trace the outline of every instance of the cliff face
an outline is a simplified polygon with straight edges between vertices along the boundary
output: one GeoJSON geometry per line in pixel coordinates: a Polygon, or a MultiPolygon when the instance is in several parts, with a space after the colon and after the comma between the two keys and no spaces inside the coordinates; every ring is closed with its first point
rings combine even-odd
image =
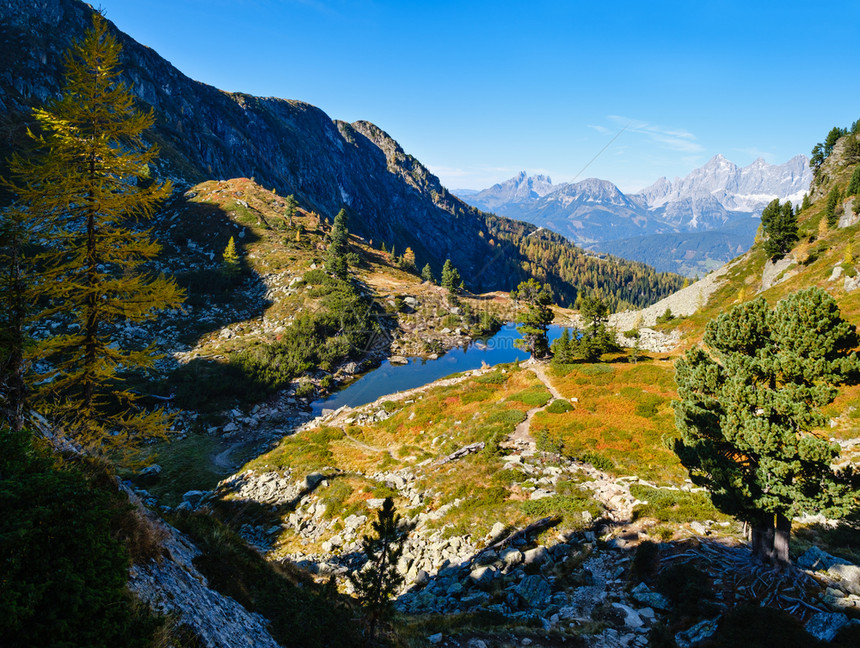
{"type": "MultiPolygon", "coordinates": [[[[117,31],[122,47],[123,78],[143,104],[154,109],[157,123],[151,136],[161,146],[161,173],[192,183],[210,178],[254,177],[261,185],[274,188],[282,195],[293,193],[302,203],[331,218],[342,207],[350,208],[350,230],[365,237],[396,246],[399,251],[412,246],[421,262],[429,261],[438,267],[449,256],[467,278],[475,274],[491,251],[479,233],[487,229],[482,215],[449,194],[426,168],[406,153],[384,131],[365,121],[351,124],[331,120],[322,110],[303,102],[224,92],[186,77],[156,53],[117,31]]],[[[21,136],[29,108],[57,95],[61,84],[63,54],[73,39],[81,36],[91,23],[91,7],[76,0],[0,0],[0,109],[4,114],[4,146],[8,151],[21,136]]],[[[510,288],[484,272],[475,288],[510,288]]]]}

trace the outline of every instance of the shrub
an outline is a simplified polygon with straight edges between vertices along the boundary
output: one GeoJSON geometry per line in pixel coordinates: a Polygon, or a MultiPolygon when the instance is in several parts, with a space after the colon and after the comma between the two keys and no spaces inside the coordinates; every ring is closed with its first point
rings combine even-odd
{"type": "Polygon", "coordinates": [[[669,322],[675,319],[674,315],[669,307],[667,307],[663,314],[656,318],[656,324],[664,324],[669,322]]]}
{"type": "Polygon", "coordinates": [[[565,399],[555,399],[546,407],[544,411],[554,414],[559,414],[568,412],[573,411],[573,407],[569,401],[565,399]]]}
{"type": "Polygon", "coordinates": [[[703,519],[722,519],[726,517],[715,509],[708,494],[703,492],[693,492],[663,489],[656,489],[634,483],[631,487],[631,494],[636,498],[648,502],[636,510],[637,517],[653,517],[665,522],[676,522],[680,523],[703,519]]]}
{"type": "Polygon", "coordinates": [[[615,468],[615,463],[610,459],[597,453],[591,452],[585,452],[578,458],[582,461],[590,464],[599,470],[609,472],[615,468]]]}
{"type": "Polygon", "coordinates": [[[8,513],[0,517],[0,563],[2,567],[0,586],[0,636],[4,647],[47,646],[108,648],[112,646],[147,647],[159,623],[144,606],[135,605],[126,589],[129,561],[125,548],[114,536],[111,518],[128,510],[128,501],[111,485],[110,490],[94,486],[79,469],[68,465],[59,469],[48,454],[35,448],[26,434],[14,434],[7,429],[0,429],[0,510],[8,513]]]}

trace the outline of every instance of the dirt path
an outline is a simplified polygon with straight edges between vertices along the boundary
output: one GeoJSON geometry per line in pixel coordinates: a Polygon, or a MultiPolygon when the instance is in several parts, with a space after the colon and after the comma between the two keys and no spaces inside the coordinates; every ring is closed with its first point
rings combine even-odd
{"type": "MultiPolygon", "coordinates": [[[[525,455],[535,454],[536,448],[536,442],[530,432],[530,427],[533,417],[551,403],[552,399],[545,404],[528,410],[525,420],[518,424],[512,434],[501,445],[505,447],[520,451],[525,455]]],[[[523,365],[532,371],[548,390],[555,400],[564,398],[552,384],[546,372],[545,366],[531,358],[523,365]]]]}

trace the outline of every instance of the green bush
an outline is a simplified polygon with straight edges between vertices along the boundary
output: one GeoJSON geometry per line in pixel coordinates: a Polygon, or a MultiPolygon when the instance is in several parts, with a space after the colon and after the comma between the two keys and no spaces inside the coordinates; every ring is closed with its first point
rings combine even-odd
{"type": "Polygon", "coordinates": [[[546,407],[544,411],[554,414],[559,414],[568,412],[573,411],[573,407],[569,401],[565,399],[555,399],[546,407]]]}
{"type": "Polygon", "coordinates": [[[594,518],[601,517],[603,510],[599,503],[583,492],[579,494],[558,495],[522,502],[521,509],[527,515],[537,517],[560,516],[567,525],[579,526],[583,524],[582,512],[587,512],[594,518]]]}
{"type": "Polygon", "coordinates": [[[610,459],[597,453],[588,451],[577,457],[582,461],[590,464],[599,470],[609,472],[615,468],[615,463],[610,459]]]}
{"type": "Polygon", "coordinates": [[[0,510],[6,513],[0,516],[0,636],[4,648],[40,646],[62,648],[106,648],[115,646],[148,647],[159,623],[144,606],[136,605],[126,589],[130,561],[125,547],[116,537],[111,521],[129,504],[119,493],[94,486],[81,471],[67,463],[59,469],[47,452],[35,449],[27,434],[13,434],[9,429],[0,429],[0,510]]]}
{"type": "Polygon", "coordinates": [[[552,397],[548,390],[542,386],[534,386],[523,390],[510,396],[508,400],[520,402],[531,407],[540,407],[546,404],[552,397]]]}
{"type": "Polygon", "coordinates": [[[509,375],[497,370],[475,378],[475,382],[485,384],[501,385],[506,383],[509,377],[509,375]]]}

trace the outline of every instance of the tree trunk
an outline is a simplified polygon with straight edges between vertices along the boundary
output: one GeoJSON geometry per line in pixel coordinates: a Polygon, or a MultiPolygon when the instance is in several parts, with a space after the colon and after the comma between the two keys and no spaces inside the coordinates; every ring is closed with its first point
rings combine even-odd
{"type": "Polygon", "coordinates": [[[791,520],[782,514],[776,514],[776,527],[773,546],[773,558],[776,564],[780,566],[790,565],[789,548],[791,525],[791,520]]]}
{"type": "Polygon", "coordinates": [[[755,559],[765,563],[770,563],[773,555],[774,541],[774,537],[773,516],[766,513],[762,513],[751,522],[751,548],[753,556],[755,559]]]}

